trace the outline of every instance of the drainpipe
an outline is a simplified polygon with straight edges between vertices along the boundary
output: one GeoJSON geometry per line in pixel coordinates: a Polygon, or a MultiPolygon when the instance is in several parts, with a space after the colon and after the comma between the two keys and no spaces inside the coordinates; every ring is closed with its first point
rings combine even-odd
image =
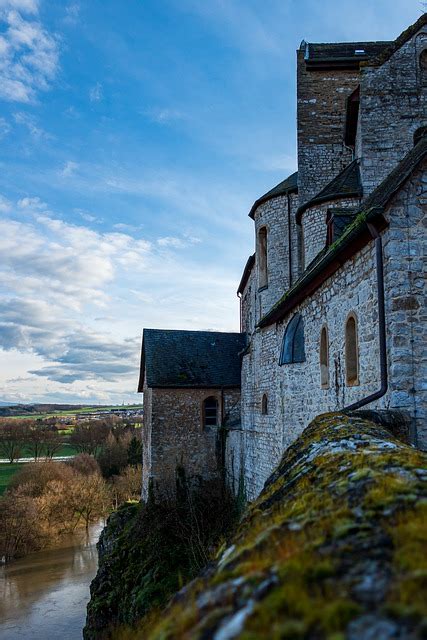
{"type": "Polygon", "coordinates": [[[243,333],[242,318],[242,295],[241,293],[237,293],[237,297],[239,298],[239,317],[240,333],[243,333]]]}
{"type": "Polygon", "coordinates": [[[372,223],[367,223],[368,228],[375,242],[376,258],[377,289],[378,303],[379,340],[380,360],[380,387],[377,391],[358,401],[344,408],[343,411],[354,411],[384,396],[388,388],[387,358],[386,343],[385,306],[383,265],[382,240],[378,231],[372,223]]]}
{"type": "Polygon", "coordinates": [[[288,218],[288,243],[289,251],[288,255],[289,259],[289,289],[292,285],[292,245],[291,222],[291,205],[289,192],[287,192],[288,218]]]}

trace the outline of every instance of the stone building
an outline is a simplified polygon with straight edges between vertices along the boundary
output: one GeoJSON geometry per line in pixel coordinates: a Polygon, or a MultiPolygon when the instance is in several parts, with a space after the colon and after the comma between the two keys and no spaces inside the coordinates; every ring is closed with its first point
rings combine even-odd
{"type": "MultiPolygon", "coordinates": [[[[425,14],[394,41],[322,44],[303,41],[297,53],[297,118],[298,170],[255,202],[249,214],[254,222],[255,252],[247,261],[238,290],[241,308],[241,332],[247,337],[241,367],[241,421],[238,429],[229,424],[225,460],[231,482],[243,477],[249,499],[256,496],[284,451],[315,416],[323,412],[366,408],[382,410],[398,409],[409,418],[412,443],[427,449],[427,415],[425,317],[426,313],[423,262],[426,233],[427,171],[427,14],[425,14]]],[[[153,433],[149,394],[147,397],[146,426],[153,433]]],[[[189,446],[199,447],[199,441],[193,440],[189,446]]]]}
{"type": "Polygon", "coordinates": [[[245,336],[240,333],[230,333],[144,329],[143,337],[139,389],[144,395],[143,460],[143,499],[147,499],[150,486],[157,494],[165,493],[175,486],[175,478],[178,466],[184,468],[187,476],[195,479],[199,477],[208,478],[217,474],[224,464],[223,428],[238,428],[240,421],[241,353],[245,347],[245,336]]]}

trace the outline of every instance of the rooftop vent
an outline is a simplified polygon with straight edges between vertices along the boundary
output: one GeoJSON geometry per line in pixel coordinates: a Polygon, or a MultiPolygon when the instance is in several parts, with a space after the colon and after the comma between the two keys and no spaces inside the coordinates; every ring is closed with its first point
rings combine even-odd
{"type": "Polygon", "coordinates": [[[364,55],[365,53],[365,49],[355,49],[355,55],[364,55]]]}

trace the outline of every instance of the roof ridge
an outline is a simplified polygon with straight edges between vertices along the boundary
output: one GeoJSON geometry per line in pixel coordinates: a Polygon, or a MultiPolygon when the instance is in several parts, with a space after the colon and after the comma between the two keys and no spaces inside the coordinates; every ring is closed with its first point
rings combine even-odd
{"type": "Polygon", "coordinates": [[[291,174],[286,178],[280,182],[262,196],[255,201],[249,213],[249,217],[253,218],[256,208],[265,202],[276,197],[290,193],[298,191],[298,170],[291,174]]]}

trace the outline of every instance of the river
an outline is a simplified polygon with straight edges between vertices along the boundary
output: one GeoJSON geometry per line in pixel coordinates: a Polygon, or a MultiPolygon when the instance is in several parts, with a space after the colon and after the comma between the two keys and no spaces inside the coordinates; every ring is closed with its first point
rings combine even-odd
{"type": "Polygon", "coordinates": [[[84,531],[61,540],[61,546],[33,553],[0,569],[0,640],[80,640],[86,616],[86,606],[89,599],[89,587],[97,569],[97,557],[96,544],[104,523],[91,526],[88,537],[84,531]]]}

